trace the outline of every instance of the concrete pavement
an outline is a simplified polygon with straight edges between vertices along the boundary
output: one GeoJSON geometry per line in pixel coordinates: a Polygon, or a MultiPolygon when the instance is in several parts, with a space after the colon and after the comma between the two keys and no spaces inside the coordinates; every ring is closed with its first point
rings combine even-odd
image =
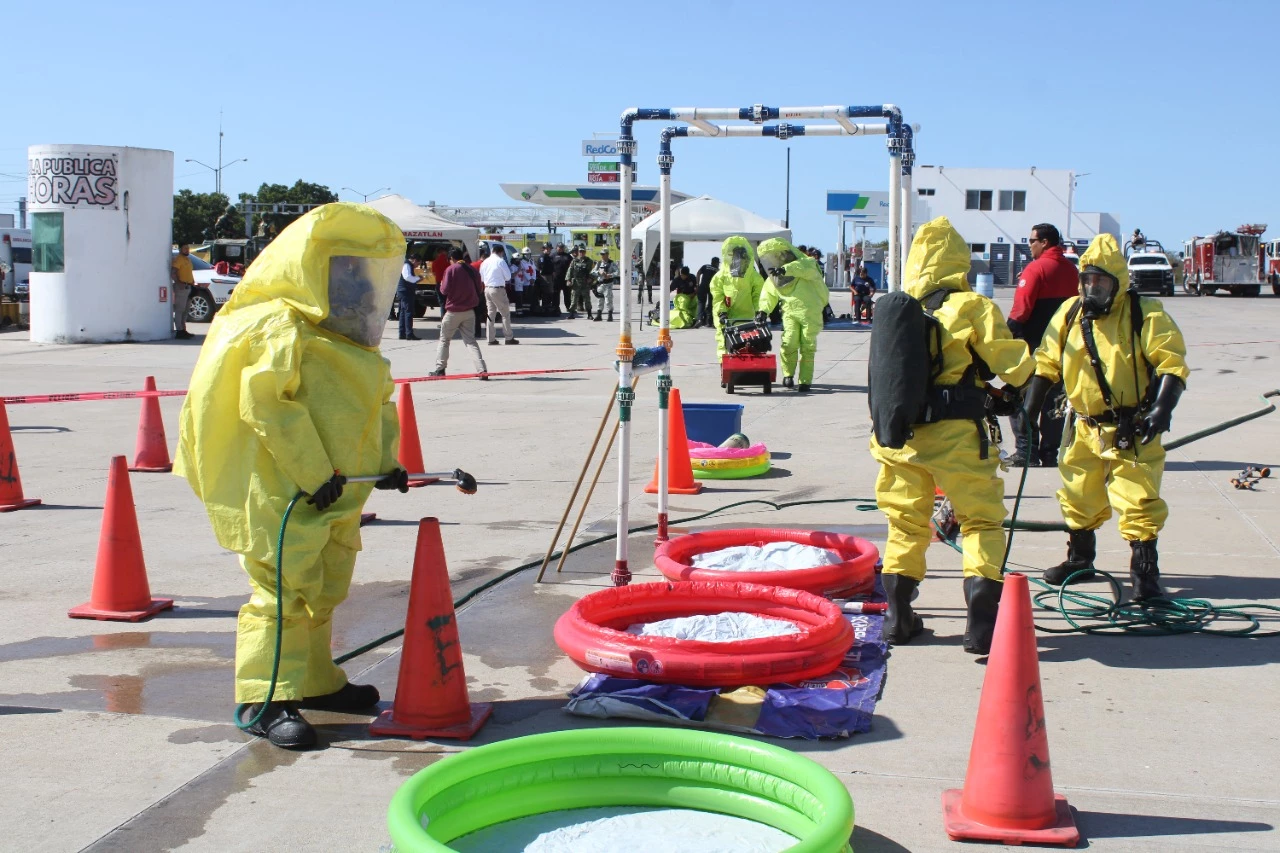
{"type": "MultiPolygon", "coordinates": [[[[137,625],[69,620],[65,611],[89,597],[109,456],[134,452],[137,400],[9,406],[25,493],[46,501],[42,508],[0,516],[0,718],[3,848],[27,850],[239,850],[288,845],[297,850],[376,850],[386,844],[385,805],[405,777],[462,746],[368,739],[362,717],[314,714],[328,749],[294,755],[251,740],[230,725],[234,623],[247,588],[235,559],[216,544],[201,506],[181,479],[161,474],[131,475],[152,592],[176,598],[177,610],[137,625]]],[[[1280,695],[1280,638],[1040,636],[1039,645],[1055,785],[1074,806],[1087,846],[1101,850],[1280,850],[1280,800],[1271,769],[1280,757],[1273,719],[1280,695]]],[[[351,599],[336,613],[335,654],[402,627],[417,518],[440,517],[455,595],[544,553],[613,385],[612,373],[597,371],[505,380],[420,383],[413,387],[427,467],[468,469],[481,483],[473,498],[442,487],[374,495],[351,599]]],[[[894,654],[873,731],[841,742],[782,742],[828,766],[846,782],[856,803],[856,851],[958,850],[942,833],[939,793],[963,780],[984,669],[958,648],[964,621],[957,554],[938,546],[919,603],[930,633],[894,654]]],[[[1280,413],[1171,452],[1164,485],[1172,514],[1160,546],[1169,591],[1223,601],[1280,601],[1280,478],[1253,492],[1235,491],[1227,480],[1248,463],[1279,467],[1280,413]]],[[[775,470],[761,480],[713,483],[699,496],[671,498],[675,519],[756,496],[775,501],[872,496],[875,466],[866,449],[866,331],[830,330],[820,337],[814,394],[740,392],[746,434],[773,449],[775,470]]],[[[576,596],[606,584],[613,558],[611,542],[577,552],[541,586],[526,572],[481,595],[458,613],[473,700],[496,702],[494,717],[473,743],[562,728],[605,724],[563,714],[565,694],[582,676],[551,642],[550,626],[576,596]]],[[[1192,379],[1174,419],[1177,436],[1257,407],[1256,394],[1278,385],[1280,299],[1167,299],[1190,344],[1192,379]]],[[[201,342],[67,347],[33,345],[20,333],[0,333],[0,394],[139,389],[149,373],[163,389],[185,387],[201,342]]],[[[491,371],[609,366],[617,328],[581,320],[517,322],[518,347],[482,347],[491,371]]],[[[774,525],[846,530],[883,544],[884,517],[841,504],[774,511],[745,506],[688,527],[774,525]]],[[[676,382],[687,402],[723,402],[710,332],[675,331],[676,382]]],[[[653,521],[655,499],[640,492],[652,472],[657,416],[653,383],[645,378],[637,392],[632,488],[633,524],[653,521]]],[[[418,321],[419,342],[385,341],[395,376],[424,376],[433,365],[435,321],[418,321]]],[[[348,663],[353,680],[373,680],[390,706],[399,662],[397,640],[348,663]]],[[[1022,516],[1056,522],[1056,471],[1032,470],[1022,516]]],[[[1064,535],[1018,534],[1012,560],[1037,568],[1062,559],[1064,535]]],[[[579,538],[612,532],[616,468],[604,471],[579,538]]],[[[1100,563],[1124,577],[1129,551],[1110,523],[1100,535],[1100,563]]],[[[632,536],[632,571],[653,578],[651,534],[632,536]]],[[[181,399],[160,402],[172,447],[181,399]]],[[[455,345],[451,371],[471,371],[469,357],[455,345]]],[[[637,343],[652,343],[653,330],[637,329],[637,343]]]]}

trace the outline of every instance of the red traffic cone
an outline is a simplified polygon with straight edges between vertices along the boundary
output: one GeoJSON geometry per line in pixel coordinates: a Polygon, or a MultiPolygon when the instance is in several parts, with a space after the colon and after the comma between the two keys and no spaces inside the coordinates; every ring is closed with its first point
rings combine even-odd
{"type": "MultiPolygon", "coordinates": [[[[686,430],[679,389],[674,388],[670,391],[668,417],[668,494],[695,495],[702,491],[703,485],[693,477],[686,430]]],[[[658,464],[656,460],[653,480],[644,489],[645,493],[654,494],[658,492],[658,464]]]]}
{"type": "MultiPolygon", "coordinates": [[[[397,401],[397,408],[400,430],[400,441],[398,455],[398,463],[409,473],[419,473],[425,470],[411,389],[409,383],[400,383],[397,401]]],[[[414,488],[424,486],[439,481],[438,477],[409,480],[409,486],[414,488]]]]}
{"type": "Polygon", "coordinates": [[[141,621],[173,606],[173,599],[151,598],[143,556],[134,503],[124,455],[111,458],[106,498],[90,602],[69,610],[69,617],[104,620],[136,622],[141,621]]]}
{"type": "Polygon", "coordinates": [[[1065,797],[1054,794],[1038,666],[1038,659],[1027,576],[1019,573],[1008,573],[1006,577],[986,671],[964,787],[943,792],[944,826],[951,840],[982,840],[1018,845],[1024,843],[1075,846],[1080,838],[1065,797]]]}
{"type": "MultiPolygon", "coordinates": [[[[136,443],[134,461],[127,470],[137,472],[171,472],[173,467],[169,455],[158,396],[143,397],[136,443]]],[[[154,376],[148,376],[145,381],[144,391],[157,391],[154,376]]]]}
{"type": "Polygon", "coordinates": [[[439,738],[469,739],[486,721],[493,709],[490,703],[470,703],[438,519],[429,517],[420,521],[396,694],[392,710],[383,712],[368,728],[370,735],[416,739],[439,738]]]}
{"type": "Polygon", "coordinates": [[[4,404],[0,400],[0,512],[8,512],[22,509],[41,504],[41,500],[24,498],[16,455],[4,404]]]}

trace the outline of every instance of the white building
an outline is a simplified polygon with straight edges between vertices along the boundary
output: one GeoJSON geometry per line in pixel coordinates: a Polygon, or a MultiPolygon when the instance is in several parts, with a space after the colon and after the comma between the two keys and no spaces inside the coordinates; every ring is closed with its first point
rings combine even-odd
{"type": "Polygon", "coordinates": [[[1045,222],[1056,225],[1065,240],[1083,247],[1098,233],[1111,233],[1120,241],[1120,224],[1112,214],[1083,212],[1073,209],[1073,186],[1076,173],[1066,170],[957,168],[925,165],[916,167],[913,180],[918,199],[928,203],[930,217],[945,215],[971,245],[973,264],[972,275],[988,271],[994,274],[997,285],[1012,284],[1031,258],[1027,240],[1034,225],[1045,222]]]}

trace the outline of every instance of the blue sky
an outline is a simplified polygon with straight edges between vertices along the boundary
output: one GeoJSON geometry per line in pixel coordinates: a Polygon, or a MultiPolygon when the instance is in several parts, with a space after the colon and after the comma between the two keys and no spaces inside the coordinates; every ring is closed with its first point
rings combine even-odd
{"type": "MultiPolygon", "coordinates": [[[[1090,174],[1079,181],[1077,208],[1114,212],[1126,230],[1137,225],[1169,246],[1188,236],[1249,221],[1272,222],[1272,236],[1280,235],[1280,118],[1274,104],[1275,78],[1266,40],[1280,32],[1280,2],[1026,3],[705,2],[612,4],[420,3],[93,3],[65,0],[7,10],[3,54],[8,97],[0,132],[0,213],[13,211],[24,182],[26,145],[37,143],[119,144],[172,149],[176,158],[176,186],[211,191],[214,174],[182,160],[217,161],[218,107],[224,108],[225,161],[248,157],[223,173],[229,194],[301,179],[368,190],[387,185],[416,201],[468,205],[507,204],[498,182],[578,182],[585,177],[579,142],[596,131],[614,132],[623,107],[897,103],[923,130],[917,137],[918,162],[949,166],[1069,168],[1090,174]]],[[[775,140],[697,140],[677,143],[674,187],[716,196],[775,218],[783,217],[785,145],[775,140]]],[[[884,189],[888,173],[882,139],[807,139],[792,142],[792,224],[797,241],[833,248],[836,224],[822,212],[825,189],[884,189]]],[[[639,125],[641,183],[656,183],[656,122],[639,125]]]]}

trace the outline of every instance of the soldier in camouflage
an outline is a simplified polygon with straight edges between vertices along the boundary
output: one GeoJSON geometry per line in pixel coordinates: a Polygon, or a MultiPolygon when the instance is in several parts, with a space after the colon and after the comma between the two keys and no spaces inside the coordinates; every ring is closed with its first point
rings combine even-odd
{"type": "Polygon", "coordinates": [[[593,275],[597,283],[597,288],[593,291],[600,300],[594,319],[596,321],[602,321],[602,313],[607,311],[609,323],[613,321],[613,286],[619,282],[619,271],[618,264],[612,260],[608,249],[604,247],[601,251],[600,261],[595,264],[593,275]]]}
{"type": "Polygon", "coordinates": [[[581,308],[585,313],[587,317],[591,317],[591,294],[594,282],[593,271],[595,264],[587,257],[585,249],[580,246],[574,249],[573,253],[574,257],[569,266],[566,275],[566,281],[570,288],[572,295],[570,306],[569,319],[574,319],[578,316],[577,311],[581,308]]]}

